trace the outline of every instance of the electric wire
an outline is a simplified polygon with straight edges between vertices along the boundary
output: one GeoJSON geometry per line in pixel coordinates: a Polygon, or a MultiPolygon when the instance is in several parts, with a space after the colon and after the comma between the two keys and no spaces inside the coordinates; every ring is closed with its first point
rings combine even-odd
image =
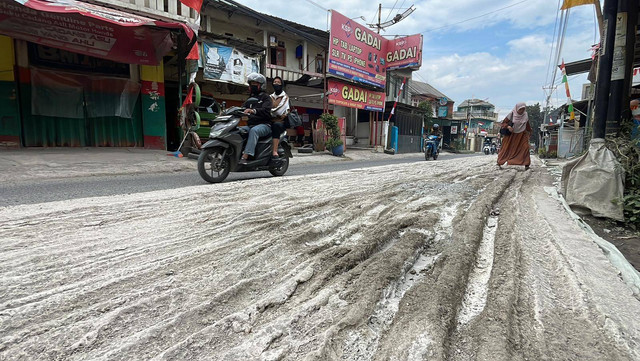
{"type": "Polygon", "coordinates": [[[386,18],[385,18],[384,22],[386,22],[393,11],[398,2],[398,0],[396,0],[393,6],[390,10],[386,18]]]}
{"type": "Polygon", "coordinates": [[[527,2],[529,0],[523,0],[516,3],[507,6],[502,8],[497,9],[487,13],[474,17],[455,23],[432,29],[429,29],[421,32],[421,34],[423,34],[434,31],[439,30],[463,23],[483,17],[489,15],[502,11],[520,4],[527,2]]]}
{"type": "Polygon", "coordinates": [[[325,11],[329,11],[329,9],[323,7],[315,2],[311,0],[305,0],[308,2],[312,4],[325,11]]]}
{"type": "MultiPolygon", "coordinates": [[[[549,79],[550,71],[552,64],[553,51],[555,46],[555,44],[554,40],[556,36],[556,31],[559,30],[559,17],[562,11],[557,9],[556,16],[554,27],[554,31],[551,39],[552,41],[551,49],[550,50],[548,63],[546,76],[545,77],[545,83],[547,83],[548,85],[549,79]]],[[[560,8],[560,2],[563,0],[558,0],[558,9],[560,8]]],[[[545,94],[546,96],[546,91],[545,94]]]]}

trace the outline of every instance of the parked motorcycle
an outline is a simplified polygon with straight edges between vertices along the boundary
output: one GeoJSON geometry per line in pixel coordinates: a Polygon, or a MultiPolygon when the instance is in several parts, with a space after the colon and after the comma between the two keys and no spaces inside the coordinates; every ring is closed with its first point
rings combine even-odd
{"type": "Polygon", "coordinates": [[[438,136],[434,135],[429,135],[425,137],[424,148],[423,148],[425,155],[425,160],[429,161],[429,158],[433,158],[433,160],[436,160],[439,154],[439,140],[438,136]]]}
{"type": "Polygon", "coordinates": [[[289,158],[292,158],[292,152],[285,132],[281,135],[278,150],[279,159],[271,160],[272,148],[272,134],[260,138],[256,147],[255,158],[244,165],[239,164],[242,154],[247,142],[248,131],[238,127],[239,122],[247,115],[243,113],[244,108],[234,107],[228,109],[220,116],[211,121],[211,130],[209,136],[209,141],[202,145],[202,149],[198,159],[198,172],[205,181],[212,183],[218,183],[224,181],[230,172],[268,171],[275,176],[281,176],[285,174],[289,165],[289,158]]]}

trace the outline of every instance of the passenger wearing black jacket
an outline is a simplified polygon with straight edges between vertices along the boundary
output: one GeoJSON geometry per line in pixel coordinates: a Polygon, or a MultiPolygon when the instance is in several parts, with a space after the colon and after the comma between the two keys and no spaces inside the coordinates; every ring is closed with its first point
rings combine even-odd
{"type": "Polygon", "coordinates": [[[250,86],[250,98],[254,98],[258,101],[251,101],[247,100],[244,105],[245,109],[244,113],[249,114],[248,126],[243,128],[249,131],[247,143],[239,164],[247,164],[249,157],[255,157],[255,148],[260,137],[263,137],[271,134],[271,114],[272,102],[270,96],[263,90],[266,86],[266,79],[262,74],[256,73],[251,73],[248,77],[248,82],[250,86]]]}

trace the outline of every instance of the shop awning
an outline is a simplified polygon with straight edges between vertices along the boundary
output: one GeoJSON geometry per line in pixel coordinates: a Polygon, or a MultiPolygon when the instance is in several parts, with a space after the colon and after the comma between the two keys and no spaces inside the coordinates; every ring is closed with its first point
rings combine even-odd
{"type": "Polygon", "coordinates": [[[194,36],[193,30],[184,23],[160,21],[96,5],[74,0],[0,0],[0,34],[60,49],[129,64],[157,65],[173,45],[169,29],[182,29],[190,39],[194,36]]]}

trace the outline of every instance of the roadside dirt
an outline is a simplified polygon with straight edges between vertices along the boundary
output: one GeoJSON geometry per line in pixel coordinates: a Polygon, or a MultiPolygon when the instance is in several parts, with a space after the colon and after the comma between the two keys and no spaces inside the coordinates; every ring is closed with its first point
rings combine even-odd
{"type": "Polygon", "coordinates": [[[0,208],[0,359],[133,360],[640,360],[640,304],[601,251],[566,214],[561,206],[542,189],[553,181],[544,168],[496,170],[494,157],[476,157],[459,160],[388,166],[301,177],[270,178],[129,195],[0,208]]]}
{"type": "Polygon", "coordinates": [[[581,217],[593,230],[597,235],[615,245],[635,269],[640,271],[640,231],[634,230],[619,222],[611,220],[585,215],[581,217]]]}

